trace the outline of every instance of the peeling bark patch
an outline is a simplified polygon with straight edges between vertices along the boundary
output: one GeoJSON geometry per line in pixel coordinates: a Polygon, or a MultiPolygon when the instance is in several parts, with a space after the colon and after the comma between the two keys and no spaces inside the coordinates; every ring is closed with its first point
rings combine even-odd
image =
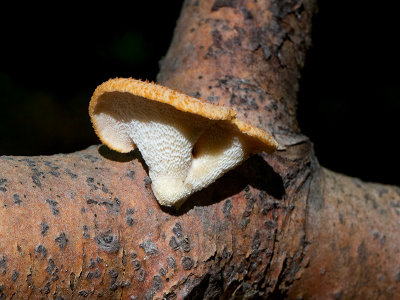
{"type": "Polygon", "coordinates": [[[58,202],[54,200],[48,199],[46,199],[46,203],[48,203],[50,205],[52,213],[54,214],[52,215],[59,215],[58,202]]]}
{"type": "Polygon", "coordinates": [[[115,253],[119,251],[120,247],[120,245],[119,240],[117,236],[113,234],[102,234],[99,236],[95,235],[94,239],[96,243],[101,250],[103,250],[108,253],[115,253]]]}
{"type": "Polygon", "coordinates": [[[35,252],[39,253],[39,254],[43,256],[41,257],[46,257],[47,255],[47,250],[43,245],[39,245],[35,248],[35,252]]]}
{"type": "Polygon", "coordinates": [[[44,236],[48,233],[47,232],[49,229],[50,228],[49,225],[44,222],[41,222],[40,225],[41,235],[44,236]]]}
{"type": "Polygon", "coordinates": [[[144,241],[146,242],[140,244],[139,247],[143,248],[145,251],[146,255],[156,255],[158,254],[158,250],[156,246],[149,240],[144,241]]]}
{"type": "Polygon", "coordinates": [[[13,196],[13,200],[14,204],[20,205],[22,202],[22,200],[18,194],[14,194],[13,196]]]}
{"type": "Polygon", "coordinates": [[[68,239],[66,236],[66,234],[62,232],[55,240],[55,242],[57,242],[60,249],[65,249],[65,247],[66,247],[69,240],[68,239]]]}
{"type": "Polygon", "coordinates": [[[212,12],[217,11],[221,8],[223,7],[227,7],[234,8],[237,6],[237,0],[216,0],[213,5],[211,10],[212,12]]]}
{"type": "Polygon", "coordinates": [[[194,264],[194,263],[193,259],[187,256],[186,256],[182,258],[181,263],[182,266],[184,270],[188,270],[192,269],[192,268],[194,264]]]}

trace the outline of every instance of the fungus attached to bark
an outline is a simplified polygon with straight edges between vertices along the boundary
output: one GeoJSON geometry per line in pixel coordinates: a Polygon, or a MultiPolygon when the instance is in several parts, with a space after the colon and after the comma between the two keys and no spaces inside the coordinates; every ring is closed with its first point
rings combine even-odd
{"type": "Polygon", "coordinates": [[[209,185],[228,171],[236,167],[253,154],[263,151],[270,153],[276,150],[278,144],[271,136],[262,130],[237,119],[235,110],[224,107],[210,104],[157,84],[131,79],[112,79],[100,85],[95,91],[90,102],[89,111],[93,125],[95,131],[103,143],[113,150],[125,153],[138,148],[149,169],[149,175],[152,181],[152,190],[159,203],[163,205],[179,207],[190,195],[209,185]]]}

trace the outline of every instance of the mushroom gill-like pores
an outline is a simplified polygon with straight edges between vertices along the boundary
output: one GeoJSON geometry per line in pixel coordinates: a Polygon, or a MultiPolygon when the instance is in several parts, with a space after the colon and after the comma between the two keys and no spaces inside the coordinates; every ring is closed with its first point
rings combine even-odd
{"type": "Polygon", "coordinates": [[[108,81],[100,85],[95,91],[90,102],[89,111],[95,132],[103,143],[112,149],[124,153],[129,152],[137,147],[141,153],[149,169],[149,175],[152,181],[152,189],[155,196],[161,205],[178,207],[193,193],[200,190],[209,185],[228,171],[236,167],[253,154],[263,151],[270,153],[276,150],[277,144],[273,137],[262,130],[238,120],[234,110],[221,106],[210,104],[163,86],[152,83],[131,79],[124,79],[116,78],[108,81]]]}

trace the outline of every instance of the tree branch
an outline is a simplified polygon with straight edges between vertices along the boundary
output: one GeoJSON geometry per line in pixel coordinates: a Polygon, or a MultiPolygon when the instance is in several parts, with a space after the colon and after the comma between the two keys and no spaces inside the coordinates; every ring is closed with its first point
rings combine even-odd
{"type": "Polygon", "coordinates": [[[396,236],[400,198],[399,190],[393,187],[367,184],[321,168],[313,152],[311,143],[300,132],[296,118],[296,97],[300,72],[310,40],[311,19],[315,9],[315,1],[187,0],[184,5],[170,49],[162,63],[158,82],[212,102],[232,106],[240,112],[240,117],[274,134],[282,147],[276,154],[254,156],[238,168],[230,172],[209,187],[193,195],[178,212],[159,206],[152,193],[146,167],[138,151],[125,155],[115,153],[102,146],[66,155],[31,157],[0,157],[0,298],[26,298],[51,297],[58,299],[96,297],[132,299],[139,298],[246,298],[287,296],[292,297],[359,297],[390,296],[399,292],[398,243],[396,236]]]}

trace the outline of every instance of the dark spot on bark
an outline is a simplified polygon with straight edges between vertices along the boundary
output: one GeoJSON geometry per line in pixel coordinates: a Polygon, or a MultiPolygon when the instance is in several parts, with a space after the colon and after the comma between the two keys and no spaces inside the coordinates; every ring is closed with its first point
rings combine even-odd
{"type": "Polygon", "coordinates": [[[386,237],[387,236],[383,235],[380,240],[380,244],[383,246],[386,242],[386,237]]]}
{"type": "Polygon", "coordinates": [[[86,208],[84,207],[81,208],[81,213],[86,213],[86,208]]]}
{"type": "Polygon", "coordinates": [[[111,278],[117,278],[118,277],[118,273],[113,269],[111,269],[110,271],[109,269],[109,274],[111,278]]]}
{"type": "Polygon", "coordinates": [[[335,292],[333,295],[335,300],[340,300],[342,296],[342,291],[337,291],[339,292],[335,292]]]}
{"type": "Polygon", "coordinates": [[[14,270],[11,277],[12,281],[14,281],[14,282],[18,279],[19,275],[19,272],[16,270],[14,270]]]}
{"type": "Polygon", "coordinates": [[[190,243],[190,239],[189,237],[185,237],[181,242],[182,250],[185,252],[189,252],[191,249],[190,243]]]}
{"type": "Polygon", "coordinates": [[[70,169],[65,169],[65,173],[69,175],[71,179],[75,179],[79,176],[73,173],[72,172],[70,169]]]}
{"type": "Polygon", "coordinates": [[[89,160],[93,163],[97,161],[98,159],[99,158],[92,156],[94,155],[87,154],[83,156],[85,157],[83,158],[85,158],[89,160]]]}
{"type": "Polygon", "coordinates": [[[221,98],[218,96],[209,96],[207,97],[208,101],[210,101],[212,103],[219,102],[217,101],[221,98]]]}
{"type": "Polygon", "coordinates": [[[199,98],[201,97],[201,95],[200,91],[198,91],[192,95],[194,96],[192,97],[199,98]]]}
{"type": "Polygon", "coordinates": [[[100,249],[105,251],[108,253],[115,253],[119,251],[120,247],[120,245],[119,240],[117,236],[113,234],[100,234],[99,236],[95,235],[94,239],[100,249]]]}
{"type": "Polygon", "coordinates": [[[56,241],[60,249],[65,249],[66,246],[69,240],[68,239],[66,236],[66,234],[62,232],[63,233],[60,233],[58,237],[55,238],[55,243],[56,241]]]}
{"type": "Polygon", "coordinates": [[[87,185],[90,187],[91,187],[92,190],[97,190],[98,188],[94,183],[94,178],[90,177],[87,177],[86,180],[87,185]]]}
{"type": "Polygon", "coordinates": [[[54,200],[48,199],[46,199],[46,203],[48,203],[50,205],[52,213],[54,214],[52,215],[59,215],[58,202],[54,200]]]}
{"type": "Polygon", "coordinates": [[[340,212],[338,215],[340,223],[343,224],[344,224],[344,221],[343,216],[340,212]]]}
{"type": "Polygon", "coordinates": [[[93,272],[88,272],[86,277],[89,281],[90,280],[94,278],[99,278],[101,277],[101,273],[99,269],[97,269],[93,272]]]}
{"type": "Polygon", "coordinates": [[[4,294],[4,285],[0,285],[0,300],[2,300],[6,299],[6,294],[4,294]]]}
{"type": "MultiPolygon", "coordinates": [[[[197,283],[190,293],[187,298],[190,299],[220,299],[223,292],[223,279],[220,272],[215,274],[208,274],[202,278],[202,280],[197,283]]],[[[242,297],[235,296],[239,299],[259,299],[250,294],[251,296],[246,297],[242,296],[242,297]]],[[[243,295],[246,293],[242,293],[243,295]]]]}
{"type": "Polygon", "coordinates": [[[141,262],[138,260],[134,260],[132,261],[133,269],[135,270],[139,270],[141,267],[141,262]]]}
{"type": "Polygon", "coordinates": [[[90,263],[88,267],[91,269],[95,267],[96,263],[96,261],[92,258],[90,258],[90,263]]]}
{"type": "Polygon", "coordinates": [[[180,223],[178,222],[176,222],[175,225],[172,230],[175,235],[179,238],[183,237],[182,236],[182,227],[180,223]]]}
{"type": "Polygon", "coordinates": [[[29,167],[34,167],[36,166],[35,161],[29,158],[24,158],[18,161],[22,162],[20,161],[26,162],[29,167]]]}
{"type": "Polygon", "coordinates": [[[88,297],[89,293],[85,290],[81,290],[81,292],[80,290],[78,294],[80,294],[78,295],[85,298],[88,297]]]}
{"type": "Polygon", "coordinates": [[[54,176],[57,177],[61,176],[60,175],[60,173],[54,170],[51,170],[49,173],[54,176]]]}
{"type": "Polygon", "coordinates": [[[137,278],[139,282],[143,282],[144,281],[146,272],[145,271],[142,267],[141,269],[139,269],[137,278]]]}
{"type": "Polygon", "coordinates": [[[49,265],[46,267],[46,271],[49,275],[50,274],[54,271],[55,267],[55,264],[53,259],[51,258],[49,258],[48,263],[49,261],[49,265]]]}
{"type": "Polygon", "coordinates": [[[18,205],[20,205],[22,202],[22,200],[18,194],[14,194],[13,197],[13,202],[18,205]]]}
{"type": "Polygon", "coordinates": [[[172,256],[168,257],[167,258],[167,264],[169,268],[175,269],[176,267],[176,262],[174,258],[175,257],[170,257],[172,256]]]}
{"type": "Polygon", "coordinates": [[[46,257],[47,255],[47,250],[43,245],[39,245],[35,248],[35,252],[39,253],[39,254],[43,256],[41,257],[46,257]]]}
{"type": "Polygon", "coordinates": [[[43,290],[46,295],[50,293],[50,282],[48,281],[43,288],[43,290]]]}
{"type": "Polygon", "coordinates": [[[221,8],[224,7],[228,7],[235,8],[237,5],[237,0],[216,0],[213,5],[211,10],[212,12],[217,11],[221,8]]]}
{"type": "Polygon", "coordinates": [[[398,273],[397,274],[395,278],[396,282],[399,283],[400,283],[400,272],[398,273]]]}
{"type": "Polygon", "coordinates": [[[7,181],[8,180],[4,178],[0,178],[0,185],[2,185],[6,183],[7,181]]]}
{"type": "Polygon", "coordinates": [[[42,187],[39,177],[36,175],[32,175],[32,177],[31,177],[34,184],[40,188],[42,187]]]}
{"type": "Polygon", "coordinates": [[[133,180],[135,177],[135,171],[131,170],[132,171],[127,172],[126,177],[127,177],[133,180]]]}
{"type": "Polygon", "coordinates": [[[73,272],[71,273],[70,274],[70,284],[69,284],[71,291],[74,291],[75,285],[75,273],[73,272]]]}
{"type": "Polygon", "coordinates": [[[239,225],[242,230],[246,228],[250,221],[251,220],[247,217],[242,217],[241,221],[240,221],[239,225]]]}
{"type": "Polygon", "coordinates": [[[364,241],[358,246],[357,250],[358,256],[359,261],[362,263],[364,263],[367,257],[367,252],[366,247],[364,241]]]}
{"type": "Polygon", "coordinates": [[[220,48],[222,47],[222,43],[223,37],[221,33],[217,30],[213,30],[211,33],[213,41],[213,46],[217,47],[215,48],[220,48]]]}
{"type": "Polygon", "coordinates": [[[277,227],[277,223],[276,222],[272,220],[269,220],[264,223],[265,227],[269,230],[272,230],[276,228],[277,227]]]}
{"type": "Polygon", "coordinates": [[[164,276],[168,273],[167,272],[162,266],[159,270],[159,274],[162,276],[164,276]]]}
{"type": "Polygon", "coordinates": [[[133,252],[130,253],[132,254],[130,254],[132,259],[136,259],[137,257],[137,253],[133,252]]]}
{"type": "Polygon", "coordinates": [[[194,264],[194,263],[193,259],[187,256],[186,256],[182,258],[181,263],[182,266],[184,270],[188,270],[192,269],[192,268],[194,264]]]}
{"type": "Polygon", "coordinates": [[[0,191],[5,192],[7,192],[7,189],[4,187],[0,187],[0,191]]]}
{"type": "Polygon", "coordinates": [[[105,187],[102,183],[102,190],[104,193],[108,193],[109,191],[106,187],[106,185],[105,187]]]}
{"type": "Polygon", "coordinates": [[[157,247],[149,240],[144,241],[146,242],[140,244],[139,247],[143,248],[145,251],[146,255],[157,255],[158,251],[157,247]]]}
{"type": "Polygon", "coordinates": [[[127,217],[126,215],[126,222],[128,226],[134,226],[132,225],[136,224],[136,222],[133,216],[128,215],[127,217]]]}
{"type": "Polygon", "coordinates": [[[145,177],[147,178],[144,178],[144,183],[146,188],[149,188],[151,184],[151,179],[149,177],[145,177]]]}
{"type": "Polygon", "coordinates": [[[169,245],[172,249],[176,251],[177,250],[178,250],[180,246],[177,241],[175,237],[173,236],[170,238],[169,245]]]}
{"type": "Polygon", "coordinates": [[[127,208],[125,212],[127,216],[128,215],[134,214],[135,211],[134,208],[127,208]]]}
{"type": "Polygon", "coordinates": [[[232,202],[229,198],[228,200],[226,200],[223,206],[222,211],[225,217],[228,218],[230,215],[231,211],[233,207],[232,202]]]}
{"type": "Polygon", "coordinates": [[[50,227],[49,226],[49,225],[44,222],[41,222],[40,225],[41,235],[45,236],[47,233],[50,227]]]}
{"type": "Polygon", "coordinates": [[[251,13],[249,9],[248,11],[248,9],[244,7],[240,7],[240,11],[242,14],[245,20],[251,20],[253,19],[253,15],[251,13]]]}
{"type": "Polygon", "coordinates": [[[160,276],[159,275],[155,275],[152,280],[151,286],[149,290],[146,292],[145,299],[153,299],[156,292],[160,290],[161,290],[162,286],[162,280],[160,276]]]}

